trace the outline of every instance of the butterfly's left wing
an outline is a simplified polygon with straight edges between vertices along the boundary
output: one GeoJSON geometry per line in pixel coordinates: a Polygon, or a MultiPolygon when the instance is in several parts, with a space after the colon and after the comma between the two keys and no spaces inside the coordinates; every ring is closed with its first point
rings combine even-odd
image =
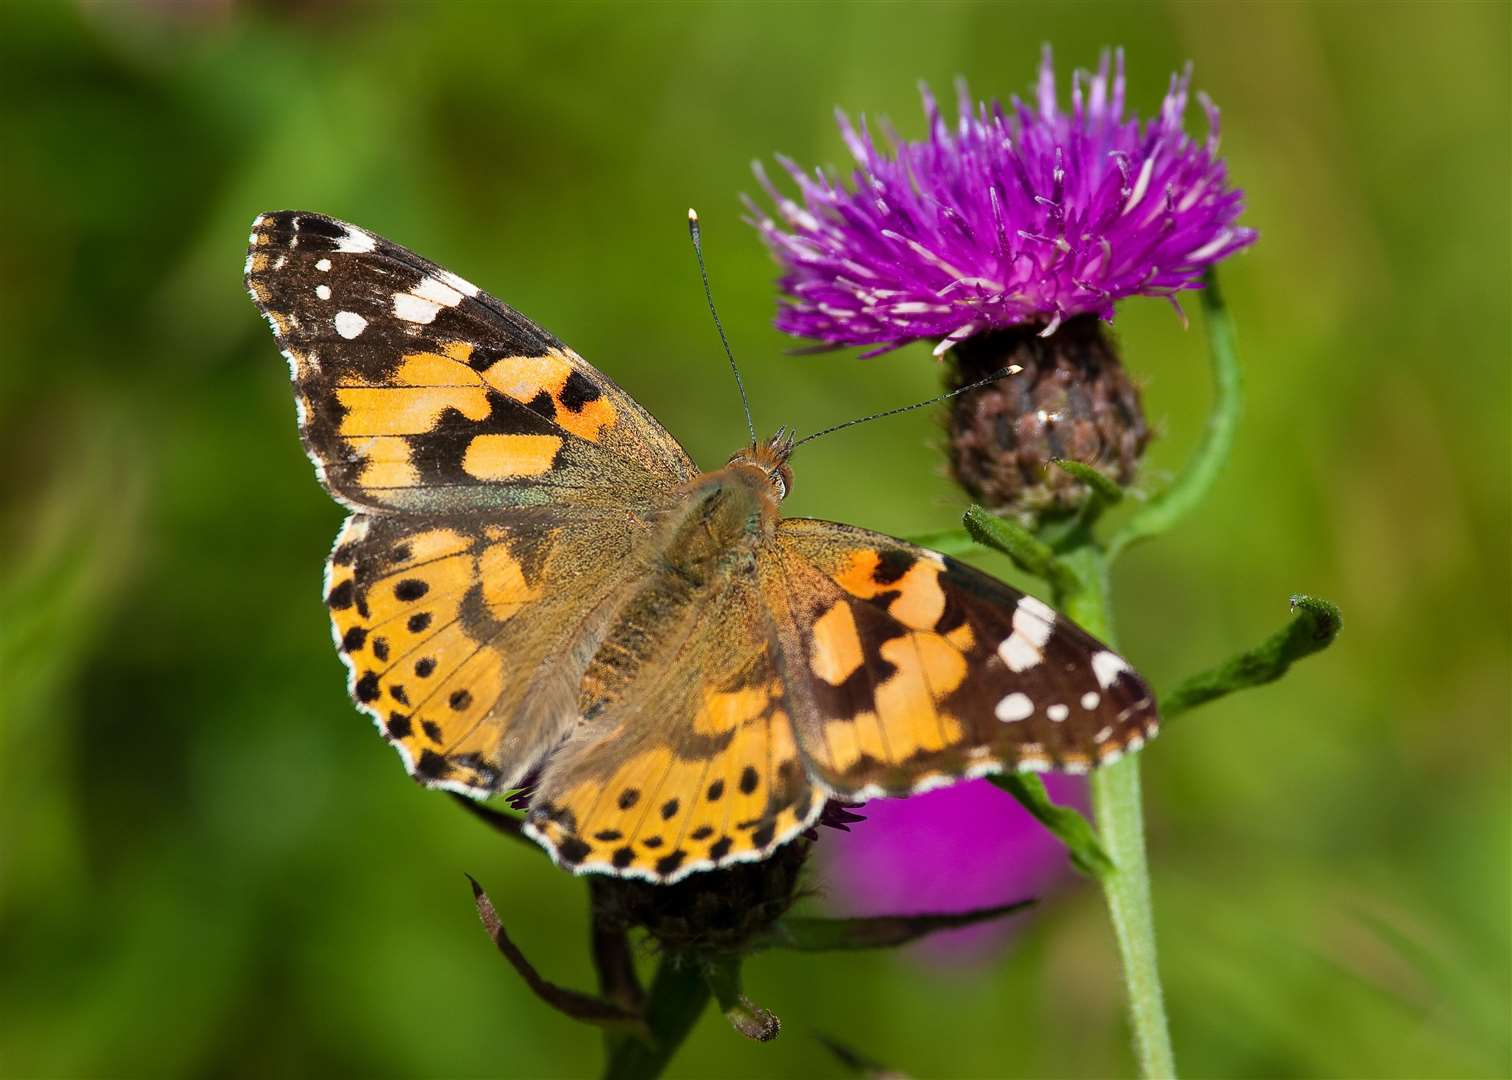
{"type": "Polygon", "coordinates": [[[953,559],[874,532],[819,520],[787,519],[779,527],[782,590],[775,597],[782,642],[785,682],[800,747],[810,771],[832,795],[855,798],[914,793],[964,777],[1004,771],[1058,770],[1081,773],[1137,748],[1157,730],[1157,714],[1150,689],[1125,661],[1047,605],[953,559]]]}

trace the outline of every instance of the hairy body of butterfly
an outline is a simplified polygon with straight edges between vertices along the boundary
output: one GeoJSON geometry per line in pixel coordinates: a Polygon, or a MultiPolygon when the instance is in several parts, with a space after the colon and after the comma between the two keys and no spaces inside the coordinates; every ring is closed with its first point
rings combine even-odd
{"type": "Polygon", "coordinates": [[[909,794],[967,777],[1008,770],[1089,770],[1141,745],[1157,728],[1151,692],[1120,658],[1037,600],[949,558],[873,532],[829,522],[781,517],[792,441],[780,435],[739,452],[722,469],[701,473],[676,441],[621,389],[545,331],[456,275],[364,230],[309,212],[279,212],[256,219],[247,262],[247,284],[289,359],[304,444],[327,490],[351,510],[327,565],[326,599],[353,695],[421,782],[482,797],[532,784],[526,829],[564,867],[666,881],[731,862],[762,858],[816,821],[826,799],[909,794]]]}

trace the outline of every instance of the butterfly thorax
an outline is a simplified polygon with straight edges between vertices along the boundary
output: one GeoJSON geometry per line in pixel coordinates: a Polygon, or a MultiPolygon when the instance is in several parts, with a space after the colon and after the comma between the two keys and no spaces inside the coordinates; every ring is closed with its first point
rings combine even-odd
{"type": "Polygon", "coordinates": [[[647,666],[678,654],[679,645],[715,616],[708,608],[718,598],[745,594],[757,575],[758,550],[773,537],[780,519],[781,490],[766,465],[738,459],[723,468],[703,474],[677,491],[668,504],[651,518],[651,527],[634,558],[637,564],[628,579],[631,583],[580,683],[581,715],[592,719],[609,704],[623,698],[636,678],[652,675],[647,666]]]}

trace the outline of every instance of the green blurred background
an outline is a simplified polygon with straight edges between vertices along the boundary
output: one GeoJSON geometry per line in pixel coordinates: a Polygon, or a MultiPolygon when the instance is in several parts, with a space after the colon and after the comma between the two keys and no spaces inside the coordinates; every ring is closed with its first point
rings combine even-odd
{"type": "MultiPolygon", "coordinates": [[[[1344,607],[1344,637],[1282,682],[1194,714],[1144,755],[1155,899],[1177,1059],[1189,1075],[1508,1076],[1509,1058],[1509,8],[1504,4],[1049,6],[8,5],[0,16],[0,328],[0,551],[0,1071],[7,1075],[586,1075],[598,1068],[598,1041],[534,1001],[478,932],[462,871],[487,884],[526,951],[553,978],[589,987],[582,884],[465,819],[445,797],[416,788],[347,700],[319,596],[320,565],[341,517],[300,454],[283,362],[240,284],[245,238],[254,213],[285,206],[326,210],[409,244],[508,299],[614,375],[709,465],[743,439],[737,404],[687,249],[684,208],[699,207],[716,291],[762,426],[815,427],[929,395],[940,377],[923,346],[862,363],[845,354],[795,359],[771,326],[774,269],[736,203],[754,156],[844,164],[830,108],[891,115],[905,134],[920,133],[917,78],[944,90],[959,72],[984,96],[1027,91],[1041,42],[1053,42],[1063,75],[1110,43],[1128,48],[1132,103],[1147,115],[1183,61],[1224,109],[1224,147],[1262,241],[1223,270],[1248,372],[1248,410],[1232,465],[1199,519],[1124,560],[1115,580],[1122,646],[1160,686],[1247,645],[1282,623],[1289,592],[1317,592],[1344,607]]],[[[762,956],[748,967],[748,991],[787,1021],[782,1039],[758,1047],[708,1015],[673,1066],[675,1075],[840,1075],[815,1030],[917,1076],[1117,1075],[1130,1069],[1115,954],[1098,893],[1074,882],[996,958],[970,969],[932,967],[914,955],[762,956]]],[[[833,438],[803,454],[790,509],[909,534],[952,526],[963,504],[942,475],[936,418],[918,413],[833,438]]],[[[1131,301],[1117,324],[1160,431],[1145,476],[1169,476],[1195,442],[1209,395],[1198,305],[1189,331],[1158,301],[1131,301]]]]}

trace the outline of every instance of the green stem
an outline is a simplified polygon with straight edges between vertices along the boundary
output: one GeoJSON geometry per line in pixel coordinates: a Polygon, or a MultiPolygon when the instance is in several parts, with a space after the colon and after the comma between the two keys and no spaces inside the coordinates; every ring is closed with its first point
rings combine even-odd
{"type": "MultiPolygon", "coordinates": [[[[1099,876],[1113,924],[1124,971],[1136,1057],[1142,1077],[1175,1077],[1175,1066],[1158,967],[1145,845],[1138,753],[1134,753],[1093,773],[1090,782],[1093,809],[1104,850],[1115,866],[1114,871],[1099,876]]],[[[1062,559],[1071,566],[1082,587],[1068,593],[1055,590],[1056,605],[1087,631],[1114,647],[1108,596],[1108,556],[1096,546],[1088,545],[1067,553],[1062,559]]]]}
{"type": "Polygon", "coordinates": [[[651,988],[645,1018],[651,1032],[651,1040],[626,1039],[619,1041],[612,1051],[604,1071],[604,1080],[652,1080],[660,1076],[703,1012],[711,996],[710,987],[695,960],[676,953],[669,953],[661,960],[651,988]]]}

